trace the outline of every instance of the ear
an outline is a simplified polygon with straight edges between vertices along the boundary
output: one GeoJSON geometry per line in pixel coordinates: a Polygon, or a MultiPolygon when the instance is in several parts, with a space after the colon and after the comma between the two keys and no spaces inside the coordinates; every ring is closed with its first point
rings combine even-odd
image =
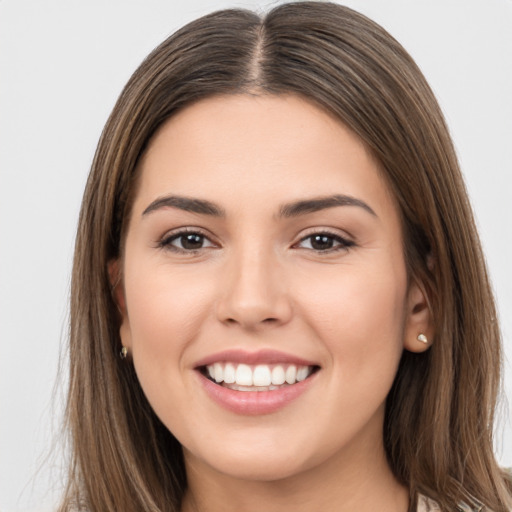
{"type": "Polygon", "coordinates": [[[132,346],[131,337],[131,331],[127,311],[122,272],[121,263],[120,259],[110,260],[108,264],[108,271],[112,294],[112,296],[119,312],[120,318],[120,337],[122,345],[130,350],[132,346]]]}
{"type": "Polygon", "coordinates": [[[417,353],[424,352],[431,346],[434,334],[433,322],[432,315],[426,293],[422,285],[415,280],[410,283],[407,297],[406,308],[406,316],[404,330],[404,348],[409,351],[417,353]],[[417,339],[420,334],[426,337],[427,342],[417,339]]]}

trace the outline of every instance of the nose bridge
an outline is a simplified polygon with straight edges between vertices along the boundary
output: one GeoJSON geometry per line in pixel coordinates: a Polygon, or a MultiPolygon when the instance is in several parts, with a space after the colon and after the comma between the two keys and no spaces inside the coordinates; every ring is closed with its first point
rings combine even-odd
{"type": "Polygon", "coordinates": [[[278,257],[272,248],[254,240],[250,242],[234,247],[227,261],[218,308],[219,319],[224,322],[239,324],[247,328],[256,328],[261,325],[286,323],[289,319],[291,314],[291,306],[287,292],[283,274],[278,257]]]}

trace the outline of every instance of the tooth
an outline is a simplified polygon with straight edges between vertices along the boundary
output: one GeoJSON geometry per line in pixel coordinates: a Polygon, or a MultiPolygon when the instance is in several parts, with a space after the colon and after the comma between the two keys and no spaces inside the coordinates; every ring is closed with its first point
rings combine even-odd
{"type": "Polygon", "coordinates": [[[222,364],[218,363],[214,363],[214,377],[216,382],[218,383],[223,381],[224,379],[224,373],[222,364]]]}
{"type": "Polygon", "coordinates": [[[237,368],[235,377],[236,384],[244,386],[252,386],[253,384],[252,371],[250,366],[243,364],[239,364],[237,368]]]}
{"type": "Polygon", "coordinates": [[[296,380],[297,369],[295,365],[290,365],[286,370],[285,378],[287,383],[289,384],[293,384],[297,381],[296,380]]]}
{"type": "Polygon", "coordinates": [[[309,370],[307,366],[300,366],[297,372],[296,380],[299,381],[305,380],[308,376],[309,372],[309,370]]]}
{"type": "Polygon", "coordinates": [[[255,367],[253,375],[253,386],[270,386],[271,382],[272,382],[271,377],[271,373],[269,367],[265,365],[259,365],[255,367]]]}
{"type": "Polygon", "coordinates": [[[210,378],[214,379],[215,377],[214,366],[212,365],[208,365],[207,368],[208,373],[210,377],[210,378]]]}
{"type": "Polygon", "coordinates": [[[281,385],[285,383],[286,379],[285,373],[283,367],[281,366],[275,366],[272,371],[272,376],[271,380],[273,385],[281,385]]]}
{"type": "Polygon", "coordinates": [[[251,386],[240,386],[236,384],[233,384],[227,387],[230,389],[243,392],[250,392],[254,391],[253,387],[251,386]]]}
{"type": "Polygon", "coordinates": [[[236,381],[235,374],[235,368],[233,364],[228,362],[225,366],[224,371],[224,382],[228,384],[234,383],[236,381]]]}

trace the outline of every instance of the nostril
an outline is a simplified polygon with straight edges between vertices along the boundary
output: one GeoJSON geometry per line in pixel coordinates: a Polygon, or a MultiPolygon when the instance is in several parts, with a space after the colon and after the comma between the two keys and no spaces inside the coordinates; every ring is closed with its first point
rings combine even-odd
{"type": "MultiPolygon", "coordinates": [[[[268,317],[270,318],[265,318],[260,321],[259,323],[261,324],[270,325],[274,324],[279,323],[279,319],[274,317],[268,317]]],[[[228,324],[243,324],[247,323],[240,320],[236,320],[235,318],[227,318],[223,321],[228,324]]],[[[252,322],[256,324],[258,322],[252,322]]]]}

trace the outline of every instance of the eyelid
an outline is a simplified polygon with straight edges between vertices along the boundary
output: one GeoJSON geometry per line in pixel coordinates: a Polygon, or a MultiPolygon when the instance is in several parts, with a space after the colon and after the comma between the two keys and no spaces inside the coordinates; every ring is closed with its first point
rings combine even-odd
{"type": "MultiPolygon", "coordinates": [[[[168,231],[157,240],[156,247],[177,253],[188,254],[194,254],[206,249],[219,248],[219,243],[214,240],[214,238],[208,231],[196,226],[182,226],[168,231]],[[196,234],[202,237],[208,241],[210,245],[196,249],[185,249],[171,245],[171,242],[186,234],[196,234]]],[[[356,245],[353,237],[332,228],[318,227],[311,227],[302,232],[297,238],[297,241],[292,244],[292,248],[304,249],[319,254],[327,254],[340,251],[346,251],[356,245]],[[323,235],[334,239],[338,244],[337,246],[323,250],[311,248],[303,248],[299,247],[300,243],[316,235],[323,235]]]]}
{"type": "Polygon", "coordinates": [[[309,238],[316,235],[322,235],[330,237],[336,240],[339,244],[339,246],[324,250],[316,250],[313,248],[302,248],[319,254],[328,254],[334,252],[345,250],[345,251],[356,245],[356,244],[352,237],[345,233],[341,233],[337,230],[331,228],[315,227],[302,232],[298,238],[298,241],[293,244],[293,247],[301,249],[298,245],[309,238]]]}
{"type": "Polygon", "coordinates": [[[202,250],[214,248],[219,246],[219,244],[213,240],[213,237],[203,229],[195,226],[184,226],[182,227],[176,228],[166,232],[164,235],[159,238],[156,244],[157,248],[171,251],[176,253],[189,254],[194,254],[202,250]],[[179,237],[188,234],[196,234],[201,236],[208,241],[212,245],[196,249],[183,249],[171,245],[171,241],[178,239],[179,237]]]}

